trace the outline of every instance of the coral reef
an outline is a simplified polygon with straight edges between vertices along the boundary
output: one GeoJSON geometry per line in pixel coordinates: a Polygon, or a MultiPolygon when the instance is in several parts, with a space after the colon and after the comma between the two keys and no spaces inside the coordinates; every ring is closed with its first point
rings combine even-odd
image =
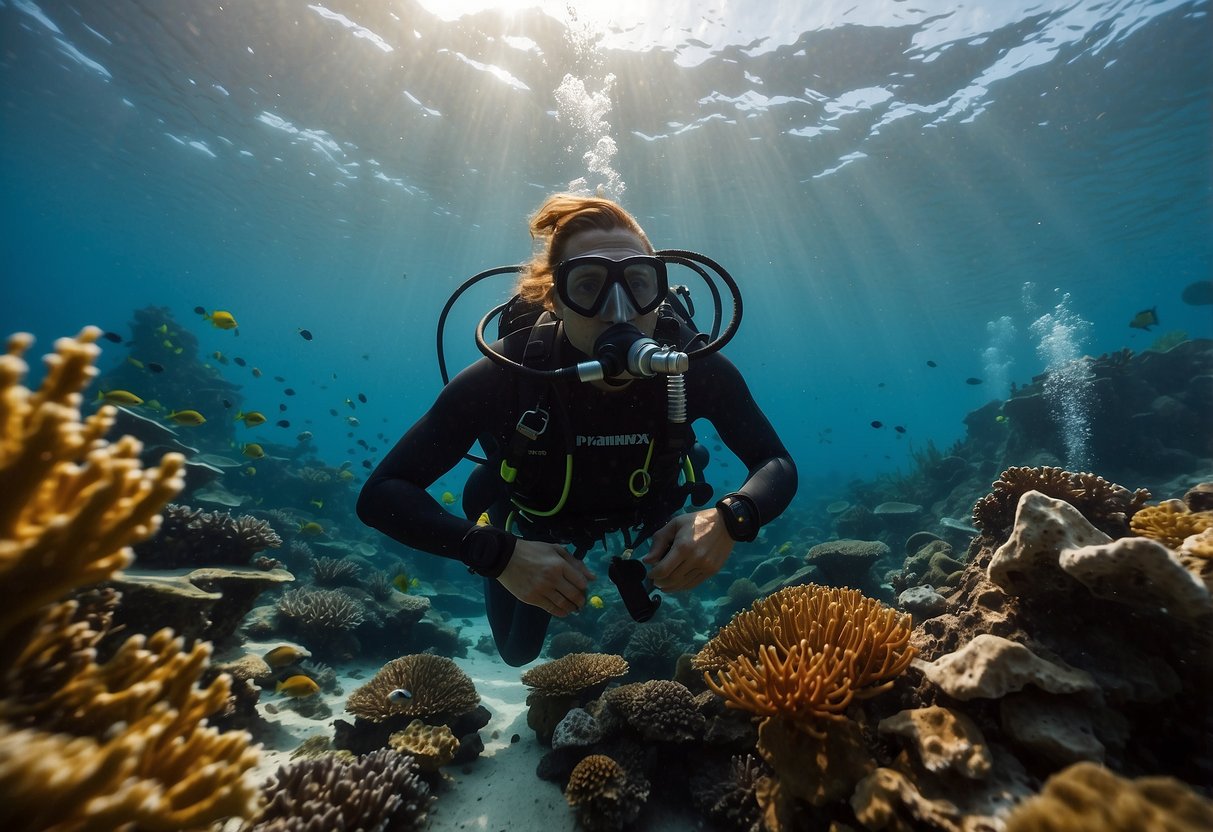
{"type": "Polygon", "coordinates": [[[414,719],[404,730],[393,733],[389,739],[390,746],[397,751],[411,756],[417,761],[420,771],[433,772],[453,761],[459,748],[459,741],[447,725],[431,726],[419,719],[414,719]]]}
{"type": "Polygon", "coordinates": [[[407,832],[424,829],[433,800],[428,785],[417,776],[417,763],[410,757],[385,748],[349,762],[331,754],[297,761],[280,769],[266,786],[267,804],[253,829],[257,832],[320,832],[324,830],[356,829],[407,832]]]}
{"type": "Polygon", "coordinates": [[[522,674],[522,683],[532,689],[527,698],[527,723],[536,733],[537,739],[542,743],[550,743],[555,727],[572,708],[585,705],[602,692],[611,680],[626,675],[629,669],[628,663],[619,655],[594,653],[574,653],[531,668],[522,674]]]}
{"type": "Polygon", "coordinates": [[[339,590],[318,590],[296,589],[283,593],[276,606],[277,618],[284,629],[295,634],[318,655],[337,656],[357,652],[357,643],[352,634],[368,617],[368,612],[362,602],[339,590]]]}
{"type": "Polygon", "coordinates": [[[127,639],[110,659],[98,664],[96,646],[104,636],[109,616],[61,599],[74,590],[107,580],[132,561],[131,544],[155,533],[158,513],[181,487],[182,456],[168,453],[158,468],[142,470],[139,443],[127,436],[110,444],[103,438],[114,420],[113,407],[103,407],[82,422],[80,415],[81,392],[94,375],[100,330],[89,327],[74,339],[59,339],[40,388],[33,392],[19,384],[28,369],[22,358],[32,339],[14,335],[0,363],[0,592],[6,600],[0,622],[0,826],[6,829],[185,829],[255,813],[257,792],[246,775],[259,756],[244,732],[220,733],[206,719],[227,704],[229,679],[220,675],[203,688],[199,684],[211,652],[203,642],[189,650],[168,630],[127,639]]]}
{"type": "Polygon", "coordinates": [[[359,585],[361,574],[361,568],[359,564],[348,559],[324,557],[316,557],[311,560],[311,571],[316,584],[326,587],[341,586],[355,586],[359,585]]]}
{"type": "Polygon", "coordinates": [[[649,793],[649,784],[630,777],[626,769],[608,755],[596,754],[583,758],[573,770],[565,791],[566,800],[574,810],[581,825],[589,832],[617,832],[637,818],[649,793]]]}

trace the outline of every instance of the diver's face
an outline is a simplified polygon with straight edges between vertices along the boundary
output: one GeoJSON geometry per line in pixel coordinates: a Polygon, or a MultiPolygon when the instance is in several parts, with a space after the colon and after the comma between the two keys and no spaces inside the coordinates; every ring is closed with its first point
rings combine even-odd
{"type": "MultiPolygon", "coordinates": [[[[615,324],[625,322],[631,323],[647,336],[652,337],[658,316],[657,310],[638,316],[629,303],[607,303],[599,316],[589,317],[570,310],[557,295],[554,299],[556,315],[563,320],[566,337],[575,348],[587,355],[592,355],[595,343],[601,334],[615,324]]],[[[591,255],[617,260],[649,253],[640,237],[628,230],[618,229],[608,231],[593,229],[572,234],[566,241],[562,259],[591,255]]]]}

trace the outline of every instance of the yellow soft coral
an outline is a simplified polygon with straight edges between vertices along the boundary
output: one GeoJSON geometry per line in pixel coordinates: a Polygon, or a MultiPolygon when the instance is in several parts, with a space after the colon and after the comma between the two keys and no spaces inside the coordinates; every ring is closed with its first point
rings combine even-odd
{"type": "Polygon", "coordinates": [[[1167,500],[1155,506],[1147,506],[1137,511],[1132,517],[1131,528],[1134,534],[1153,539],[1173,550],[1178,550],[1186,538],[1199,534],[1213,527],[1213,511],[1192,512],[1182,500],[1167,500]]]}
{"type": "Polygon", "coordinates": [[[8,830],[179,830],[201,828],[230,816],[250,817],[256,812],[257,786],[245,777],[259,756],[244,732],[222,733],[206,725],[206,717],[225,706],[229,691],[228,677],[220,676],[203,689],[197,685],[211,652],[204,642],[187,652],[170,630],[128,639],[104,665],[95,662],[99,633],[89,620],[78,620],[76,601],[54,603],[76,589],[110,578],[131,560],[130,544],[155,532],[162,507],[181,487],[182,456],[167,454],[159,468],[143,471],[138,459],[140,444],[127,436],[111,444],[103,439],[115,412],[106,406],[84,421],[80,416],[81,391],[95,374],[99,329],[87,328],[75,339],[60,339],[41,387],[33,392],[20,385],[28,368],[22,358],[32,339],[14,335],[0,365],[0,595],[6,599],[0,617],[0,828],[8,830]]]}
{"type": "Polygon", "coordinates": [[[885,690],[909,664],[914,652],[908,644],[911,628],[910,618],[853,589],[801,585],[788,587],[756,602],[750,609],[735,616],[697,655],[692,664],[703,671],[708,687],[726,699],[727,705],[760,715],[785,717],[803,731],[818,733],[815,723],[822,717],[838,717],[855,698],[866,698],[885,690]],[[718,680],[708,671],[718,671],[718,680]]]}

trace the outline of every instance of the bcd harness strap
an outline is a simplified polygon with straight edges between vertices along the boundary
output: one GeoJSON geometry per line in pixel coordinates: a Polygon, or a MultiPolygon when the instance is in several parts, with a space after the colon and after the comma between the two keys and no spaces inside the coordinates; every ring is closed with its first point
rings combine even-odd
{"type": "MultiPolygon", "coordinates": [[[[520,406],[534,405],[523,411],[505,447],[499,470],[500,475],[511,491],[511,501],[525,519],[554,517],[564,509],[571,489],[573,458],[572,432],[565,403],[557,385],[527,376],[518,378],[520,406]],[[520,468],[526,464],[531,445],[550,429],[556,429],[563,438],[565,446],[564,482],[559,499],[549,508],[523,506],[513,492],[520,468]]],[[[630,474],[628,488],[639,501],[648,496],[652,484],[657,483],[681,507],[690,494],[695,505],[701,505],[708,499],[703,494],[707,485],[698,481],[689,456],[695,439],[689,422],[676,423],[664,419],[649,445],[644,465],[630,474]],[[685,482],[678,484],[678,470],[684,472],[685,482]]],[[[548,369],[560,367],[563,323],[545,310],[531,328],[522,359],[527,366],[548,369]]],[[[667,347],[683,342],[682,349],[688,349],[704,337],[691,329],[663,304],[654,338],[667,347]]],[[[623,523],[619,528],[629,550],[649,536],[668,519],[668,512],[658,510],[663,516],[657,518],[651,506],[648,512],[637,512],[633,524],[623,523]],[[638,528],[637,537],[631,537],[629,525],[638,528]]],[[[603,533],[597,529],[574,542],[588,549],[603,533]]]]}

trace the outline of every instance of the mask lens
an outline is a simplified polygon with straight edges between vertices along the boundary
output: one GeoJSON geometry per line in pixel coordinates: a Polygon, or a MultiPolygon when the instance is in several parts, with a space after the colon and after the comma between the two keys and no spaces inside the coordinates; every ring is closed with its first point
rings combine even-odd
{"type": "Polygon", "coordinates": [[[656,307],[666,292],[664,262],[649,256],[637,256],[618,261],[596,256],[569,258],[556,268],[557,291],[564,303],[577,313],[591,317],[599,314],[610,293],[610,288],[618,283],[637,313],[644,314],[656,307]]]}
{"type": "Polygon", "coordinates": [[[575,310],[585,315],[597,305],[609,278],[608,268],[602,263],[585,263],[575,265],[566,272],[565,282],[566,302],[575,310]]]}
{"type": "Polygon", "coordinates": [[[655,305],[660,295],[660,284],[656,266],[649,262],[634,262],[625,266],[624,275],[625,285],[640,310],[655,305]]]}

